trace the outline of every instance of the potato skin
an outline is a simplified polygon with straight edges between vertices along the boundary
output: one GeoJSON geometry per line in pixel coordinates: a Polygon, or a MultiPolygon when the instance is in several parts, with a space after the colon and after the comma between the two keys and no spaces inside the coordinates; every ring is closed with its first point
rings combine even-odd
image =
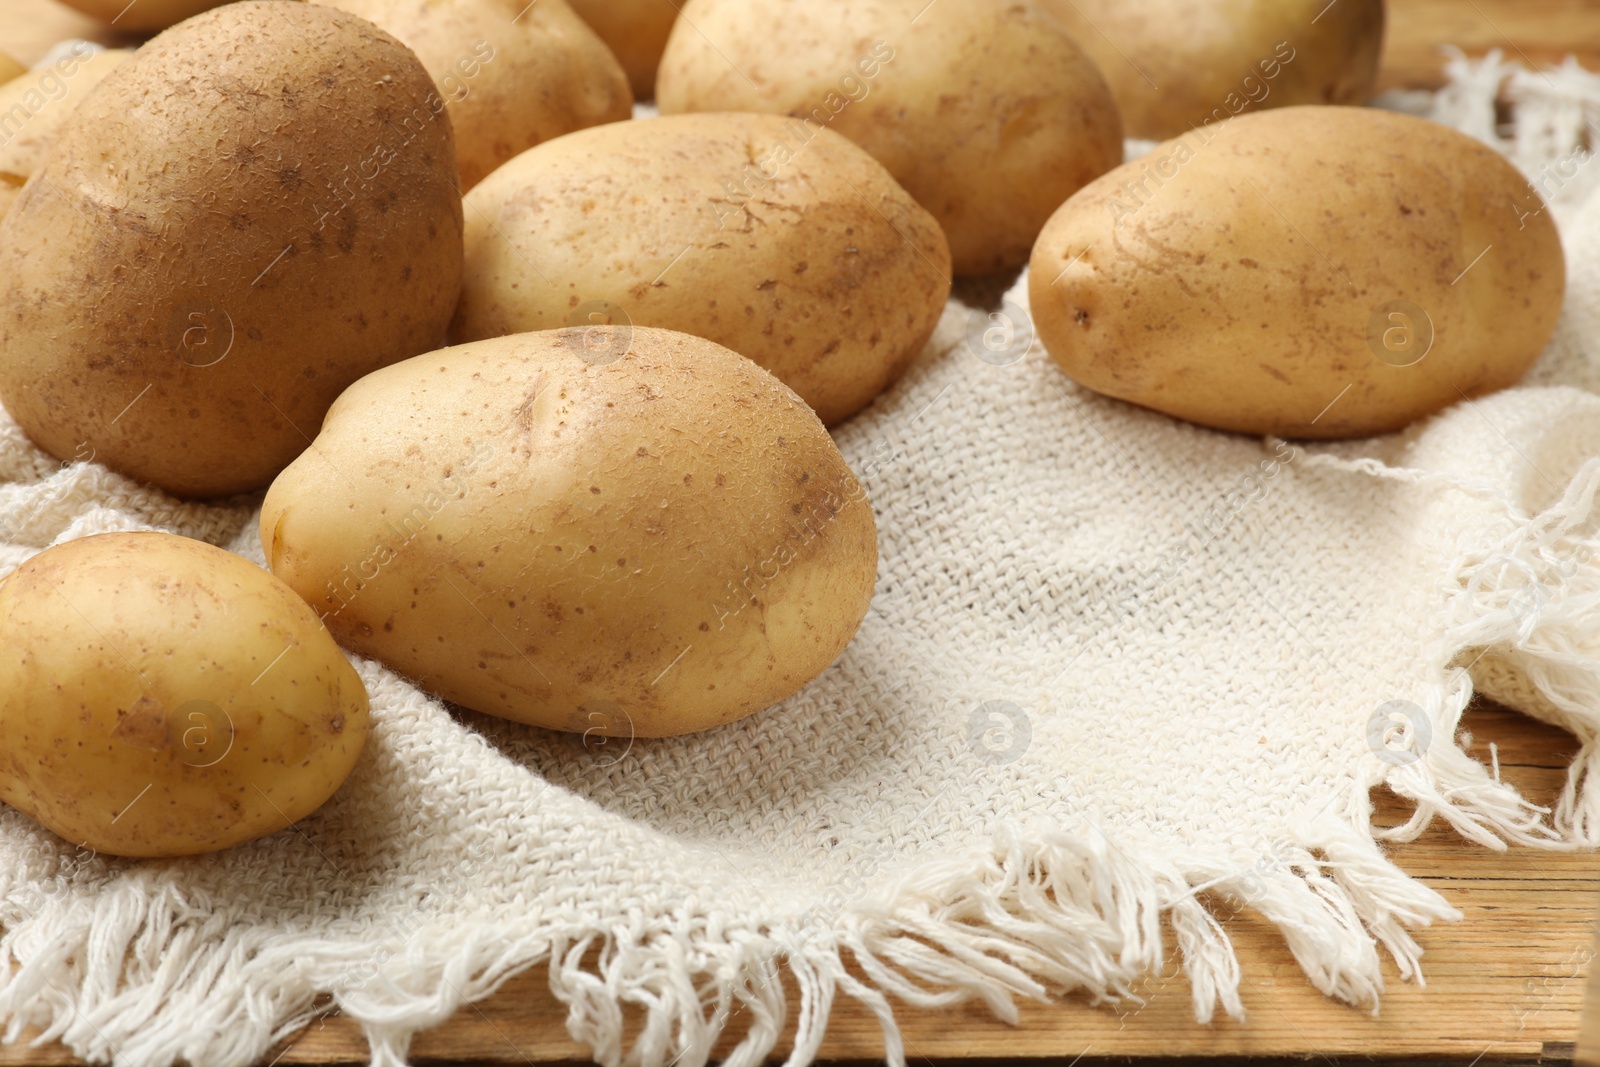
{"type": "Polygon", "coordinates": [[[924,0],[689,0],[668,42],[658,76],[658,103],[663,114],[697,111],[754,111],[809,117],[865,148],[945,229],[956,274],[991,274],[1023,264],[1044,221],[1071,193],[1123,160],[1122,126],[1107,83],[1059,22],[1030,0],[942,0],[931,6],[924,0]]]}
{"type": "Polygon", "coordinates": [[[1310,104],[1362,104],[1371,93],[1378,69],[1385,25],[1384,0],[1237,0],[1040,0],[1046,8],[1059,17],[1103,72],[1116,98],[1128,136],[1159,140],[1173,137],[1208,120],[1221,121],[1242,111],[1310,104]]]}
{"type": "Polygon", "coordinates": [[[635,97],[643,101],[653,96],[658,65],[678,13],[674,0],[572,0],[571,7],[602,39],[619,61],[626,72],[635,97]]]}
{"type": "Polygon", "coordinates": [[[182,496],[206,498],[260,487],[300,451],[329,404],[347,384],[374,368],[438,345],[459,292],[461,216],[449,119],[424,68],[405,47],[364,20],[315,4],[242,2],[200,15],[152,40],[90,92],[63,124],[48,157],[0,228],[0,397],[34,442],[62,459],[89,448],[109,466],[182,496]]]}
{"type": "Polygon", "coordinates": [[[1170,142],[1092,184],[1063,206],[1045,228],[1032,256],[1029,292],[1036,329],[1058,365],[1086,387],[1217,429],[1305,438],[1353,437],[1396,430],[1451,403],[1511,385],[1528,369],[1554,329],[1564,292],[1565,265],[1554,222],[1524,178],[1501,155],[1467,135],[1424,120],[1363,108],[1309,106],[1250,114],[1170,142]]]}
{"type": "Polygon", "coordinates": [[[182,21],[227,2],[229,0],[140,0],[130,6],[129,0],[60,0],[66,5],[86,14],[115,25],[117,29],[129,32],[151,32],[164,30],[182,21]]]}
{"type": "Polygon", "coordinates": [[[825,669],[849,643],[868,607],[876,574],[876,532],[870,504],[820,423],[793,393],[755,364],[711,342],[659,329],[527,333],[445,349],[375,373],[350,388],[332,408],[317,442],[268,490],[260,532],[273,571],[310,602],[347,647],[381,659],[426,688],[467,707],[543,727],[614,735],[663,736],[710,728],[745,716],[789,695],[825,669]]]}
{"type": "Polygon", "coordinates": [[[579,129],[631,118],[632,97],[624,71],[596,33],[562,0],[541,0],[530,7],[526,0],[316,0],[371,21],[414,50],[435,81],[448,107],[456,139],[462,193],[468,191],[503,163],[532,146],[579,129]]]}
{"type": "Polygon", "coordinates": [[[103,534],[65,542],[38,554],[0,582],[0,689],[0,798],[72,843],[120,856],[181,856],[223,849],[285,828],[318,808],[347,778],[369,734],[369,704],[360,678],[311,610],[271,574],[237,556],[190,538],[151,532],[103,534]]]}
{"type": "Polygon", "coordinates": [[[597,127],[529,150],[496,173],[467,199],[465,273],[452,336],[460,342],[566,326],[585,308],[604,301],[634,325],[660,327],[703,336],[758,362],[801,396],[829,426],[859,411],[901,374],[927,342],[949,296],[949,247],[936,222],[868,154],[835,133],[772,115],[706,113],[597,127]]]}

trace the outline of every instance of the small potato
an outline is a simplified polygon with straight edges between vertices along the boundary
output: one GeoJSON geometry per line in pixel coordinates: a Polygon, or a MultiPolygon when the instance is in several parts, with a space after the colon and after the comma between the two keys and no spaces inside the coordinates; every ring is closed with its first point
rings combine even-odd
{"type": "Polygon", "coordinates": [[[1470,136],[1422,119],[1362,108],[1310,106],[1251,114],[1177,138],[1093,183],[1065,204],[1044,229],[1032,256],[1029,292],[1037,333],[1061,368],[1086,387],[1217,429],[1305,438],[1343,438],[1392,431],[1450,404],[1508,386],[1520,378],[1540,352],[1557,322],[1566,280],[1563,254],[1554,223],[1533,189],[1505,158],[1470,136]]]}
{"type": "Polygon", "coordinates": [[[59,127],[76,106],[106,75],[135,54],[131,49],[97,50],[82,41],[53,63],[0,85],[0,218],[28,179],[38,168],[59,127]]]}
{"type": "Polygon", "coordinates": [[[119,30],[131,32],[153,32],[166,29],[184,20],[227,2],[229,0],[135,0],[60,0],[66,5],[91,16],[112,24],[119,30]]]}
{"type": "Polygon", "coordinates": [[[0,798],[74,844],[120,856],[178,856],[215,851],[284,829],[319,808],[349,776],[369,733],[369,701],[359,676],[307,605],[272,575],[242,558],[201,542],[160,532],[88,536],[46,549],[0,582],[0,735],[0,798]]]}
{"type": "Polygon", "coordinates": [[[790,695],[825,669],[847,646],[867,610],[876,579],[876,532],[870,503],[819,421],[793,393],[756,364],[706,340],[661,329],[599,327],[518,335],[445,349],[380,371],[353,385],[332,408],[314,445],[275,481],[262,507],[261,536],[272,570],[314,606],[345,646],[378,658],[449,700],[494,715],[556,729],[607,735],[663,736],[710,728],[745,716],[790,695]]]}
{"type": "Polygon", "coordinates": [[[947,244],[936,222],[867,153],[829,130],[766,114],[687,115],[610,125],[568,136],[530,150],[500,169],[467,198],[464,282],[452,335],[461,342],[602,320],[660,327],[703,336],[756,361],[793,389],[831,426],[859,411],[900,374],[928,340],[948,298],[950,265],[947,244]]]}
{"type": "Polygon", "coordinates": [[[1369,97],[1377,74],[1385,23],[1383,0],[1144,0],[1041,0],[1068,28],[1105,75],[1116,98],[1128,137],[1166,139],[1207,122],[1221,121],[1244,111],[1307,104],[1361,104],[1369,97]]]}
{"type": "Polygon", "coordinates": [[[987,274],[1021,266],[1045,220],[1070,194],[1123,160],[1121,121],[1106,81],[1058,21],[1030,0],[997,4],[992,0],[689,0],[670,38],[658,75],[658,102],[663,115],[695,111],[753,111],[788,115],[840,133],[867,150],[944,227],[957,275],[987,274]]]}
{"type": "Polygon", "coordinates": [[[466,192],[504,162],[526,149],[572,131],[630,118],[632,99],[625,73],[598,36],[561,0],[435,0],[317,0],[373,22],[411,48],[434,79],[447,106],[455,132],[462,192],[466,192]]]}
{"type": "Polygon", "coordinates": [[[627,74],[636,98],[643,100],[653,97],[658,65],[678,13],[676,0],[571,0],[572,9],[598,34],[619,60],[627,74]]]}

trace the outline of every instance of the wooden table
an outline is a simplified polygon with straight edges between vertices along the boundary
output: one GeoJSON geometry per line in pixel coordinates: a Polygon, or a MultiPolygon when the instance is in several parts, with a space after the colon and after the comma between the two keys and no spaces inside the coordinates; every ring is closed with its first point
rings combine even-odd
{"type": "Polygon", "coordinates": [[[1600,3],[1595,0],[1388,0],[1389,24],[1378,88],[1431,88],[1440,84],[1443,61],[1438,48],[1443,41],[1454,45],[1473,57],[1498,47],[1509,59],[1519,59],[1527,65],[1554,65],[1571,53],[1587,70],[1600,71],[1600,3]]]}
{"type": "MultiPolygon", "coordinates": [[[[1145,986],[1146,1005],[1115,1012],[1074,1002],[1026,1006],[1017,1028],[998,1023],[977,1006],[941,1014],[900,1011],[902,1030],[912,1061],[1044,1058],[1089,1063],[1107,1058],[1284,1057],[1355,1058],[1457,1064],[1560,1063],[1570,1059],[1600,892],[1600,856],[1516,850],[1499,854],[1471,845],[1447,830],[1436,829],[1392,854],[1397,863],[1449,898],[1465,915],[1465,922],[1421,931],[1427,987],[1400,983],[1393,973],[1380,1018],[1338,1005],[1311,989],[1274,929],[1246,912],[1225,920],[1242,962],[1247,1023],[1194,1024],[1186,980],[1156,977],[1145,986]]],[[[1574,52],[1587,67],[1600,71],[1600,0],[1390,0],[1390,31],[1380,88],[1437,86],[1443,63],[1436,44],[1448,40],[1474,55],[1493,47],[1540,64],[1574,52]]],[[[503,1064],[585,1061],[586,1050],[566,1037],[563,1012],[537,968],[414,1042],[416,1063],[503,1064]]],[[[1551,801],[1575,746],[1572,737],[1502,709],[1479,707],[1465,720],[1480,758],[1496,743],[1502,775],[1540,803],[1551,801]]],[[[62,37],[95,32],[91,24],[50,0],[0,0],[0,47],[31,61],[62,37]]],[[[357,1026],[333,1016],[267,1058],[283,1065],[365,1063],[366,1047],[357,1026]]],[[[827,1060],[881,1060],[882,1045],[876,1022],[850,1002],[840,1000],[821,1054],[827,1060]]],[[[63,1048],[0,1047],[0,1067],[75,1063],[63,1048]]],[[[1403,806],[1380,804],[1380,819],[1400,822],[1403,806]]]]}

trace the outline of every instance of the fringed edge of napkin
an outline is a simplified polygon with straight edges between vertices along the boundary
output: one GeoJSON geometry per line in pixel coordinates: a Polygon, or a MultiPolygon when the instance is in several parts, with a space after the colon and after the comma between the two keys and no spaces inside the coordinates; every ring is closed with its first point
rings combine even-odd
{"type": "Polygon", "coordinates": [[[980,1000],[1000,1019],[1017,1022],[1017,998],[1043,1002],[1074,992],[1096,1003],[1141,1001],[1136,987],[1166,960],[1164,920],[1176,939],[1198,1019],[1210,1021],[1216,1007],[1242,1018],[1239,965],[1219,911],[1251,907],[1277,926],[1314,985],[1328,995],[1375,1008],[1383,986],[1380,943],[1412,978],[1420,951],[1406,928],[1457,916],[1445,901],[1384,859],[1378,846],[1339,818],[1324,814],[1251,868],[1219,861],[1176,862],[1169,854],[1112,841],[1096,828],[1004,830],[986,851],[919,868],[878,905],[854,905],[827,928],[805,932],[750,928],[699,913],[617,917],[613,923],[557,931],[454,924],[420,928],[356,990],[327,998],[376,947],[303,940],[225,924],[207,901],[133,880],[108,891],[88,909],[46,908],[28,920],[25,964],[10,932],[0,940],[0,1014],[12,1042],[31,1024],[40,1043],[59,1040],[92,1062],[244,1067],[334,1006],[363,1026],[377,1067],[402,1067],[414,1035],[492,993],[510,976],[546,963],[554,995],[568,1007],[567,1030],[604,1065],[705,1064],[729,1022],[738,1016],[747,1031],[722,1061],[731,1067],[760,1065],[784,1037],[790,1015],[785,976],[799,993],[789,1064],[806,1065],[817,1055],[839,993],[860,1001],[881,1023],[889,1063],[906,1063],[892,1000],[923,1010],[980,1000]]]}

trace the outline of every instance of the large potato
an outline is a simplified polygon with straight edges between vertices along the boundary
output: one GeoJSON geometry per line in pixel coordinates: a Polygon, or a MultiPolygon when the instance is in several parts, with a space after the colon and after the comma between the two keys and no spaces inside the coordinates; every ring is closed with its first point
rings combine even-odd
{"type": "Polygon", "coordinates": [[[865,407],[919,353],[937,323],[949,293],[949,250],[937,224],[870,156],[840,136],[772,115],[718,114],[678,116],[595,128],[541,145],[501,168],[467,198],[463,293],[452,332],[460,341],[588,323],[588,313],[700,335],[753,359],[791,387],[830,425],[865,407]]]}
{"type": "Polygon", "coordinates": [[[641,100],[653,96],[658,65],[678,13],[676,0],[572,0],[571,6],[597,33],[619,60],[627,74],[635,96],[641,100]]]}
{"type": "Polygon", "coordinates": [[[316,809],[337,790],[352,769],[369,733],[369,704],[361,680],[308,605],[266,571],[233,554],[197,541],[158,532],[90,536],[45,550],[0,581],[0,735],[0,798],[71,842],[102,852],[127,856],[178,856],[222,849],[287,827],[316,809]]]}
{"type": "Polygon", "coordinates": [[[527,148],[572,131],[630,118],[632,99],[625,73],[599,37],[561,0],[543,0],[531,5],[525,0],[317,0],[372,21],[414,50],[435,80],[448,107],[455,134],[463,193],[499,166],[527,148]]]}
{"type": "Polygon", "coordinates": [[[49,154],[0,228],[0,399],[37,444],[63,459],[88,446],[106,464],[182,496],[204,497],[258,488],[297,455],[340,390],[372,369],[438,345],[459,293],[462,217],[448,115],[424,68],[404,46],[362,19],[314,4],[247,1],[197,16],[152,40],[88,94],[62,125],[49,154]]]}
{"type": "Polygon", "coordinates": [[[1167,139],[1203,123],[1220,121],[1246,110],[1309,104],[1360,104],[1370,95],[1377,73],[1385,23],[1384,0],[1119,0],[1041,0],[1043,4],[1061,18],[1104,73],[1117,100],[1128,136],[1152,139],[1167,139]]]}
{"type": "Polygon", "coordinates": [[[81,41],[53,63],[0,85],[0,218],[9,210],[27,179],[41,166],[46,151],[65,119],[94,86],[134,54],[130,49],[98,50],[81,41]]]}
{"type": "Polygon", "coordinates": [[[692,111],[754,111],[790,115],[809,126],[833,129],[866,149],[937,219],[947,234],[956,274],[993,273],[1023,264],[1044,220],[1074,191],[1123,160],[1122,128],[1109,87],[1060,23],[1030,0],[998,4],[990,0],[703,0],[689,0],[668,44],[658,76],[658,102],[664,114],[692,111]]]}
{"type": "Polygon", "coordinates": [[[60,0],[66,5],[84,13],[112,24],[119,30],[134,32],[147,32],[163,30],[193,16],[225,3],[229,0],[60,0]]]}
{"type": "Polygon", "coordinates": [[[1039,335],[1063,370],[1091,389],[1219,429],[1307,438],[1338,438],[1391,431],[1449,404],[1515,383],[1539,353],[1555,326],[1564,289],[1564,261],[1555,226],[1526,180],[1500,155],[1468,135],[1419,119],[1366,108],[1300,107],[1249,115],[1176,139],[1090,185],[1061,208],[1042,232],[1031,261],[1030,300],[1039,335]]]}
{"type": "Polygon", "coordinates": [[[792,693],[827,667],[849,642],[866,611],[876,580],[875,526],[869,502],[815,415],[789,390],[754,363],[708,341],[664,330],[597,327],[512,336],[447,349],[374,373],[351,387],[333,407],[315,444],[274,482],[263,507],[260,533],[272,569],[315,607],[345,646],[378,658],[453,702],[510,719],[585,733],[661,736],[713,727],[752,713],[792,693]]]}

